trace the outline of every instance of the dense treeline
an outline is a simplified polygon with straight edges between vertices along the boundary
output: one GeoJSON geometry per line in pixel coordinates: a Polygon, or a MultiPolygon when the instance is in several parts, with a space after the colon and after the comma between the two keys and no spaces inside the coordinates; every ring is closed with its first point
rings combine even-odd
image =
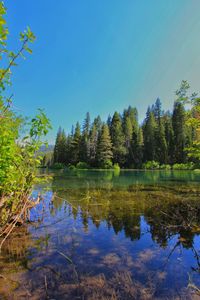
{"type": "Polygon", "coordinates": [[[141,168],[144,162],[151,161],[156,161],[161,165],[166,164],[185,163],[195,159],[188,157],[186,149],[190,149],[196,138],[196,130],[192,125],[188,126],[187,122],[191,115],[191,111],[185,109],[183,99],[178,95],[182,92],[182,96],[185,82],[183,81],[180,89],[177,93],[178,97],[174,103],[172,112],[163,110],[159,97],[152,106],[147,108],[146,116],[141,125],[138,121],[138,113],[137,109],[130,106],[121,113],[115,112],[113,116],[109,115],[106,122],[102,122],[100,116],[96,117],[92,123],[88,112],[82,126],[78,123],[72,129],[71,133],[67,135],[63,129],[59,128],[56,139],[53,157],[54,163],[58,163],[66,165],[76,165],[86,167],[110,168],[114,164],[118,164],[123,168],[141,168]]]}

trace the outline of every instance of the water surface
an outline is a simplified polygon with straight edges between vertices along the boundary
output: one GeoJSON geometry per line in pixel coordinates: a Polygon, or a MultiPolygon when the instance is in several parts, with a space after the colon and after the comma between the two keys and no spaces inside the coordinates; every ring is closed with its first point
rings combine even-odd
{"type": "Polygon", "coordinates": [[[117,172],[109,171],[105,172],[99,171],[59,171],[48,174],[53,177],[45,184],[36,187],[33,194],[43,193],[43,201],[31,211],[31,217],[32,223],[20,229],[21,234],[15,231],[10,239],[5,243],[1,258],[0,297],[7,299],[198,299],[198,290],[200,283],[200,175],[190,171],[125,171],[117,172]]]}

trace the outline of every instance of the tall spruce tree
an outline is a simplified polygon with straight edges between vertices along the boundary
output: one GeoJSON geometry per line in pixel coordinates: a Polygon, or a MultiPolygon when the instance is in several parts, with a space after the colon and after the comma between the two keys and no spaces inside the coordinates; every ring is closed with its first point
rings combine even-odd
{"type": "Polygon", "coordinates": [[[130,116],[126,113],[124,113],[123,116],[123,127],[125,140],[126,156],[125,163],[125,167],[130,167],[133,163],[133,147],[132,149],[133,143],[133,127],[130,116]]]}
{"type": "Polygon", "coordinates": [[[138,163],[137,167],[140,168],[142,166],[144,151],[144,144],[143,131],[141,127],[140,127],[138,131],[137,144],[137,163],[138,163]]]}
{"type": "Polygon", "coordinates": [[[143,158],[144,143],[143,140],[143,133],[142,128],[139,127],[138,132],[137,134],[133,133],[133,137],[131,141],[131,144],[129,152],[130,153],[129,156],[130,157],[128,163],[128,168],[139,168],[142,166],[143,158]]]}
{"type": "Polygon", "coordinates": [[[72,142],[73,136],[74,135],[70,134],[67,136],[66,143],[66,164],[68,165],[72,163],[72,142]]]}
{"type": "Polygon", "coordinates": [[[165,113],[163,117],[164,121],[165,133],[165,137],[167,145],[167,162],[168,164],[172,164],[173,163],[173,159],[174,153],[173,154],[174,148],[174,133],[172,123],[172,116],[170,112],[169,111],[165,113]]]}
{"type": "Polygon", "coordinates": [[[53,156],[54,158],[54,162],[57,163],[59,159],[59,144],[61,137],[62,132],[62,128],[60,126],[59,128],[56,136],[56,140],[55,143],[53,156]]]}
{"type": "Polygon", "coordinates": [[[97,127],[95,123],[93,123],[90,131],[90,136],[89,141],[90,141],[89,145],[90,151],[90,158],[89,162],[91,166],[95,167],[97,164],[97,150],[98,134],[99,136],[98,132],[97,127]]]}
{"type": "Polygon", "coordinates": [[[99,115],[94,119],[94,123],[96,127],[98,134],[102,133],[101,132],[102,124],[101,118],[99,115]]]}
{"type": "Polygon", "coordinates": [[[112,144],[108,126],[107,124],[103,124],[102,129],[100,135],[98,139],[97,152],[97,160],[98,166],[102,168],[106,168],[111,167],[112,163],[113,154],[112,151],[112,144]]]}
{"type": "Polygon", "coordinates": [[[112,118],[110,114],[109,113],[107,120],[107,122],[106,122],[108,126],[109,130],[111,130],[111,128],[112,118]]]}
{"type": "Polygon", "coordinates": [[[82,135],[81,137],[80,154],[80,160],[88,163],[90,158],[90,148],[89,143],[90,143],[89,139],[90,127],[90,116],[89,112],[87,112],[83,125],[82,135]]]}
{"type": "Polygon", "coordinates": [[[156,133],[156,160],[162,164],[166,164],[167,163],[168,153],[167,144],[165,136],[165,129],[163,124],[163,120],[160,120],[160,122],[158,126],[157,124],[156,133]]]}
{"type": "Polygon", "coordinates": [[[155,103],[152,108],[152,110],[154,114],[156,122],[159,124],[161,120],[162,112],[161,107],[162,109],[162,104],[160,98],[157,98],[155,103]]]}
{"type": "Polygon", "coordinates": [[[66,143],[67,141],[65,132],[60,126],[57,134],[56,141],[56,143],[55,144],[53,158],[54,156],[54,163],[66,163],[66,143]]]}
{"type": "Polygon", "coordinates": [[[72,138],[71,145],[71,160],[72,164],[76,165],[80,160],[80,153],[81,137],[81,133],[79,121],[78,123],[77,121],[74,134],[72,138]]]}
{"type": "Polygon", "coordinates": [[[139,132],[138,117],[138,113],[137,109],[130,106],[129,106],[127,110],[124,110],[123,117],[123,125],[125,137],[126,145],[126,151],[127,153],[125,166],[129,168],[130,167],[136,167],[137,164],[138,166],[138,152],[137,154],[138,148],[138,136],[139,132]],[[130,139],[130,135],[131,133],[131,137],[130,139]],[[130,126],[131,123],[131,128],[130,126]]]}
{"type": "Polygon", "coordinates": [[[138,125],[138,113],[137,109],[130,106],[129,106],[127,111],[128,115],[130,118],[133,128],[133,132],[137,133],[138,131],[139,126],[138,125]]]}
{"type": "Polygon", "coordinates": [[[128,152],[130,147],[133,134],[133,127],[130,116],[126,115],[124,119],[124,127],[123,125],[124,129],[125,143],[125,145],[127,149],[128,152]]]}
{"type": "Polygon", "coordinates": [[[173,162],[176,163],[184,163],[186,159],[185,147],[186,145],[186,119],[185,110],[183,105],[181,102],[175,101],[174,106],[173,112],[172,121],[174,136],[174,149],[173,162]]]}
{"type": "Polygon", "coordinates": [[[152,111],[154,114],[155,119],[156,123],[155,137],[156,145],[156,161],[157,161],[163,164],[166,163],[167,163],[167,152],[168,152],[167,148],[167,144],[165,135],[165,131],[163,115],[162,110],[161,111],[162,105],[159,97],[157,99],[154,106],[153,104],[152,111]]]}
{"type": "Polygon", "coordinates": [[[126,158],[126,157],[125,138],[123,133],[122,122],[122,121],[119,114],[116,112],[115,112],[112,119],[111,126],[111,138],[113,146],[113,162],[115,163],[119,163],[121,167],[122,166],[124,165],[126,158]]]}
{"type": "Polygon", "coordinates": [[[143,128],[144,144],[144,160],[147,161],[155,160],[156,158],[156,122],[154,114],[151,110],[152,109],[148,108],[146,116],[145,123],[143,128]]]}

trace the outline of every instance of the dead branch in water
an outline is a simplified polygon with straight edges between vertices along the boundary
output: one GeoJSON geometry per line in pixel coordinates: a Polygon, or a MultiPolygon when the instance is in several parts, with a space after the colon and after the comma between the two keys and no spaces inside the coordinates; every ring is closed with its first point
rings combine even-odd
{"type": "MultiPolygon", "coordinates": [[[[23,197],[24,198],[20,199],[18,207],[13,215],[12,211],[10,211],[7,220],[6,224],[4,224],[0,229],[0,237],[4,236],[3,240],[0,243],[0,252],[1,250],[3,245],[6,240],[13,230],[17,224],[26,222],[30,217],[30,209],[37,205],[40,201],[41,197],[39,195],[35,201],[33,199],[31,200],[27,195],[23,195],[23,197]]],[[[1,208],[1,210],[3,206],[4,207],[3,205],[1,208]]],[[[3,203],[3,201],[0,202],[3,203]]]]}

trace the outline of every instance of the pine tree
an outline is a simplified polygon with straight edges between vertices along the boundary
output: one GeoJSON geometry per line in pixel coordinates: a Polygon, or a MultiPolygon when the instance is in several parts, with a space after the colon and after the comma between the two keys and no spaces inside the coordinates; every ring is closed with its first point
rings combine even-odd
{"type": "Polygon", "coordinates": [[[123,114],[123,128],[125,141],[126,155],[125,164],[123,164],[127,167],[129,167],[133,162],[132,144],[133,140],[133,127],[132,125],[130,116],[127,115],[129,114],[123,114]]]}
{"type": "Polygon", "coordinates": [[[54,149],[54,153],[53,155],[54,159],[54,163],[57,163],[59,159],[59,142],[61,138],[62,129],[63,128],[59,127],[56,138],[54,149]]]}
{"type": "Polygon", "coordinates": [[[72,156],[72,145],[73,135],[71,134],[67,136],[66,143],[66,163],[67,165],[71,164],[73,159],[72,156]]]}
{"type": "Polygon", "coordinates": [[[102,122],[100,116],[99,115],[94,119],[94,123],[96,127],[98,134],[100,134],[102,126],[102,122]]]}
{"type": "Polygon", "coordinates": [[[90,158],[89,162],[91,166],[95,167],[97,163],[96,160],[97,150],[98,134],[97,128],[95,123],[94,122],[91,128],[89,141],[90,141],[89,145],[90,151],[89,150],[90,154],[90,158]]]}
{"type": "Polygon", "coordinates": [[[54,163],[66,163],[66,135],[64,131],[60,126],[57,134],[56,141],[56,143],[55,144],[53,158],[54,156],[54,163]]]}
{"type": "Polygon", "coordinates": [[[72,160],[71,158],[72,164],[76,165],[80,160],[80,151],[81,135],[80,125],[77,121],[76,125],[75,130],[71,143],[71,150],[72,160]]]}
{"type": "Polygon", "coordinates": [[[162,106],[160,98],[157,98],[155,104],[154,106],[153,104],[152,110],[154,114],[156,122],[159,124],[161,119],[162,113],[161,108],[162,106]]]}
{"type": "Polygon", "coordinates": [[[99,167],[103,168],[107,168],[112,166],[112,159],[113,155],[112,150],[112,144],[108,126],[107,124],[103,124],[100,136],[99,136],[97,148],[97,162],[99,167]]]}
{"type": "Polygon", "coordinates": [[[90,126],[90,115],[88,111],[86,114],[86,115],[83,126],[83,136],[84,134],[87,138],[89,136],[90,126]]]}
{"type": "Polygon", "coordinates": [[[155,135],[156,141],[156,159],[159,163],[164,164],[168,163],[167,162],[167,144],[165,136],[165,129],[163,124],[163,120],[160,120],[159,126],[158,124],[157,126],[155,135]]]}
{"type": "Polygon", "coordinates": [[[109,113],[107,120],[107,122],[106,122],[109,128],[110,131],[111,129],[112,118],[110,114],[109,113]]]}
{"type": "Polygon", "coordinates": [[[111,128],[111,138],[113,146],[113,162],[115,163],[119,163],[121,167],[122,166],[124,165],[126,157],[125,138],[123,133],[122,124],[121,118],[117,112],[115,112],[112,119],[111,128]]]}
{"type": "Polygon", "coordinates": [[[143,138],[143,133],[142,128],[139,128],[138,131],[138,133],[136,134],[133,133],[133,137],[131,141],[130,152],[130,157],[128,167],[131,168],[139,168],[142,166],[143,156],[144,145],[143,138]]]}
{"type": "Polygon", "coordinates": [[[173,162],[173,158],[174,152],[173,154],[174,148],[174,135],[172,123],[172,116],[170,112],[168,110],[163,117],[164,119],[165,132],[165,136],[167,145],[167,163],[172,164],[173,162]]]}
{"type": "Polygon", "coordinates": [[[130,116],[127,115],[125,118],[124,123],[124,129],[125,141],[125,145],[127,149],[127,151],[130,147],[131,142],[133,134],[133,127],[130,116]]]}
{"type": "Polygon", "coordinates": [[[154,115],[150,108],[148,108],[147,112],[144,126],[143,130],[144,142],[144,160],[147,161],[155,160],[156,158],[156,123],[154,115]]]}
{"type": "Polygon", "coordinates": [[[138,132],[139,127],[138,122],[138,113],[137,109],[130,106],[129,106],[127,111],[128,115],[130,118],[133,129],[133,131],[136,135],[138,132]]]}
{"type": "Polygon", "coordinates": [[[183,104],[177,101],[174,104],[173,114],[172,119],[173,128],[174,136],[174,149],[173,162],[176,163],[181,163],[185,162],[186,158],[186,154],[184,150],[186,145],[186,135],[185,128],[186,130],[185,123],[186,120],[185,115],[185,110],[183,104]]]}
{"type": "Polygon", "coordinates": [[[137,150],[137,143],[139,130],[138,119],[138,114],[137,109],[130,106],[129,106],[127,110],[125,109],[123,113],[123,119],[122,117],[124,135],[125,135],[126,158],[125,166],[128,167],[135,167],[138,162],[137,155],[138,157],[137,150]]]}
{"type": "Polygon", "coordinates": [[[140,168],[142,166],[144,151],[144,144],[143,131],[141,127],[140,127],[138,131],[137,146],[138,146],[137,150],[138,148],[137,152],[138,156],[138,166],[136,166],[140,168]]]}
{"type": "Polygon", "coordinates": [[[164,125],[163,114],[161,109],[162,105],[160,100],[158,97],[154,105],[152,107],[152,111],[154,115],[156,123],[155,137],[156,145],[156,161],[161,162],[159,163],[163,164],[167,163],[167,144],[165,136],[165,129],[164,125]]]}
{"type": "Polygon", "coordinates": [[[90,116],[89,112],[87,112],[85,120],[84,120],[82,133],[80,149],[80,160],[84,162],[89,162],[90,153],[90,149],[89,145],[90,141],[89,141],[90,123],[90,116]]]}

